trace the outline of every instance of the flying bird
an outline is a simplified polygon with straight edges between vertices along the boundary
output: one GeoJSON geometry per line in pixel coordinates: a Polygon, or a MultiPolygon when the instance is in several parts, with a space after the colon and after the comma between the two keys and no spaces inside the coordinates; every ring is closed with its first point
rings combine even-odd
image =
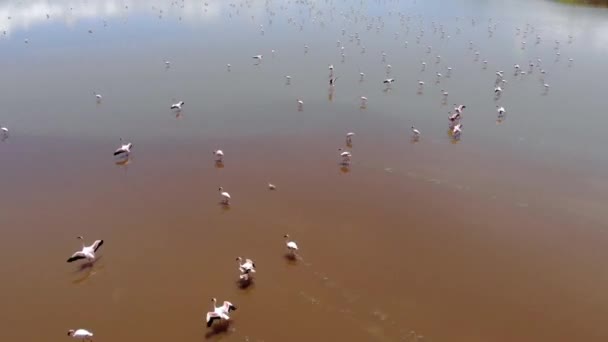
{"type": "Polygon", "coordinates": [[[238,308],[228,301],[224,301],[222,306],[216,306],[217,302],[216,298],[212,298],[213,306],[213,311],[207,312],[206,317],[207,327],[211,327],[211,326],[215,320],[230,320],[229,313],[237,309],[238,308]]]}
{"type": "Polygon", "coordinates": [[[240,277],[242,279],[247,279],[249,274],[251,273],[255,273],[256,272],[255,267],[256,267],[254,261],[250,259],[244,259],[244,263],[242,258],[237,256],[236,260],[238,263],[239,267],[238,267],[240,272],[242,273],[240,277]]]}
{"type": "Polygon", "coordinates": [[[95,260],[95,252],[103,245],[104,241],[102,240],[96,240],[92,245],[88,246],[84,246],[84,240],[82,236],[76,237],[82,241],[82,250],[74,253],[67,261],[69,263],[81,259],[86,259],[89,261],[95,260]]]}
{"type": "Polygon", "coordinates": [[[113,154],[115,156],[127,156],[130,154],[132,146],[132,143],[130,142],[126,144],[122,144],[122,138],[120,139],[121,143],[121,147],[117,148],[113,154]]]}
{"type": "Polygon", "coordinates": [[[183,108],[182,107],[185,103],[184,101],[180,101],[176,103],[171,105],[170,108],[171,109],[175,109],[179,111],[183,108]]]}

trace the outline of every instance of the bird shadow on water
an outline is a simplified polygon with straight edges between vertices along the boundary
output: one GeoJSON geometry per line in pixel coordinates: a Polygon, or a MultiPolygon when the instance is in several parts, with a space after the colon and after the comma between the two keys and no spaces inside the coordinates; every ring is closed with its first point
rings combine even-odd
{"type": "Polygon", "coordinates": [[[103,265],[96,267],[95,266],[101,258],[101,256],[95,260],[90,262],[86,262],[78,266],[78,267],[74,273],[82,276],[72,280],[72,283],[77,285],[85,282],[89,280],[91,276],[95,275],[100,271],[104,269],[103,265]]]}
{"type": "Polygon", "coordinates": [[[224,168],[224,163],[221,161],[215,161],[215,168],[220,169],[224,168]]]}
{"type": "Polygon", "coordinates": [[[339,170],[341,174],[346,174],[350,173],[350,165],[340,164],[340,166],[339,170]]]}
{"type": "Polygon", "coordinates": [[[116,157],[114,161],[115,165],[120,166],[126,166],[132,162],[132,158],[130,156],[126,155],[127,156],[117,157],[116,157]]]}
{"type": "Polygon", "coordinates": [[[237,280],[236,283],[237,287],[242,290],[245,290],[250,289],[254,287],[255,283],[254,279],[252,277],[248,277],[246,278],[242,278],[237,280]]]}
{"type": "Polygon", "coordinates": [[[205,336],[206,339],[209,339],[215,336],[220,335],[227,334],[231,331],[230,328],[232,324],[232,320],[223,320],[218,323],[214,325],[212,325],[211,330],[206,333],[205,336]]]}
{"type": "Polygon", "coordinates": [[[295,265],[299,259],[297,255],[294,253],[293,253],[288,252],[284,254],[284,257],[288,264],[293,265],[295,265]]]}

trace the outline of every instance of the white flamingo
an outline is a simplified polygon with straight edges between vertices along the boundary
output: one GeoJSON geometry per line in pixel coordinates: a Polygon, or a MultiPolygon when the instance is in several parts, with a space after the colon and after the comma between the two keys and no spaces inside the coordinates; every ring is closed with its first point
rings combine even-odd
{"type": "Polygon", "coordinates": [[[74,330],[75,329],[72,329],[68,330],[67,335],[76,339],[80,339],[84,341],[92,341],[93,333],[90,332],[84,329],[80,329],[74,330]]]}
{"type": "Polygon", "coordinates": [[[284,237],[286,240],[286,246],[288,250],[291,254],[295,254],[296,251],[298,251],[298,246],[295,241],[290,240],[290,236],[287,234],[285,234],[284,237]]]}
{"type": "Polygon", "coordinates": [[[341,151],[340,156],[342,160],[341,163],[343,165],[348,165],[350,164],[352,155],[351,152],[343,150],[342,148],[339,148],[338,151],[341,151]]]}
{"type": "Polygon", "coordinates": [[[362,96],[360,97],[361,103],[361,107],[365,107],[368,101],[368,98],[364,96],[362,96]]]}
{"type": "Polygon", "coordinates": [[[462,114],[463,111],[466,107],[466,105],[458,105],[458,106],[454,108],[455,112],[459,114],[462,114]]]}
{"type": "Polygon", "coordinates": [[[245,259],[243,262],[243,258],[237,256],[236,260],[238,263],[239,267],[238,267],[240,272],[241,272],[240,278],[243,279],[249,279],[249,275],[250,273],[254,273],[256,272],[255,268],[255,264],[253,260],[249,259],[245,259]]]}
{"type": "Polygon", "coordinates": [[[420,131],[413,126],[411,126],[411,130],[414,136],[414,138],[419,138],[421,134],[420,131]]]}
{"type": "Polygon", "coordinates": [[[222,199],[221,203],[225,205],[229,205],[231,197],[229,193],[224,191],[223,187],[219,187],[218,190],[222,199]]]}
{"type": "Polygon", "coordinates": [[[213,151],[213,155],[215,156],[215,161],[217,162],[221,162],[223,161],[224,153],[222,150],[218,149],[218,150],[213,151]]]}
{"type": "Polygon", "coordinates": [[[121,146],[114,151],[113,155],[116,156],[122,157],[125,156],[129,156],[133,145],[131,142],[124,144],[122,142],[122,138],[120,138],[121,144],[121,146]]]}
{"type": "Polygon", "coordinates": [[[181,111],[182,107],[185,103],[184,101],[180,101],[176,103],[171,105],[170,108],[171,109],[172,109],[176,110],[181,111]]]}
{"type": "Polygon", "coordinates": [[[456,125],[455,125],[453,129],[452,128],[452,133],[454,137],[459,137],[462,131],[462,127],[464,126],[460,123],[456,125]]]}
{"type": "Polygon", "coordinates": [[[347,145],[351,145],[352,143],[352,137],[356,135],[355,134],[354,132],[348,132],[346,135],[346,143],[347,145]]]}
{"type": "Polygon", "coordinates": [[[86,259],[89,261],[95,261],[95,252],[104,244],[103,240],[96,240],[93,244],[89,246],[85,246],[83,237],[81,236],[76,237],[82,241],[82,250],[74,253],[71,257],[67,259],[68,263],[78,260],[82,259],[86,259]]]}
{"type": "Polygon", "coordinates": [[[211,326],[215,320],[230,320],[229,313],[237,309],[238,308],[228,301],[224,301],[222,306],[217,307],[217,299],[212,297],[213,307],[213,311],[207,312],[206,317],[207,327],[211,327],[211,326]]]}

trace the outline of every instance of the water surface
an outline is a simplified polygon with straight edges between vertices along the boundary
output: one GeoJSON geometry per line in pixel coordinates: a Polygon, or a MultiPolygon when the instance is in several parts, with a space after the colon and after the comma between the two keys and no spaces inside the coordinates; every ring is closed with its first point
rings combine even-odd
{"type": "Polygon", "coordinates": [[[0,1],[0,63],[4,82],[0,82],[1,124],[10,128],[10,137],[0,144],[1,188],[0,291],[5,298],[0,339],[10,341],[61,340],[69,328],[90,328],[98,340],[355,341],[603,341],[608,334],[605,261],[608,257],[607,214],[608,190],[604,102],[599,91],[608,68],[608,11],[540,1],[336,1],[254,1],[238,2],[98,1],[0,1]],[[208,330],[203,323],[212,296],[239,305],[228,331],[208,330]],[[93,269],[64,262],[79,245],[76,236],[106,240],[93,269]],[[254,259],[258,268],[255,284],[243,290],[237,286],[236,255],[254,259]],[[461,140],[455,141],[448,135],[447,114],[456,104],[466,103],[461,140]],[[352,166],[340,169],[337,151],[348,131],[355,131],[352,166]],[[134,143],[133,155],[126,165],[115,165],[111,155],[121,137],[134,143]],[[289,233],[301,247],[301,260],[294,264],[284,258],[284,233],[289,233]],[[493,98],[497,70],[503,70],[508,82],[500,99],[493,98]],[[230,192],[234,201],[228,210],[219,205],[218,186],[230,192]],[[220,147],[227,154],[223,169],[214,165],[211,151],[220,147]],[[513,75],[516,62],[525,72],[540,57],[542,65],[526,75],[513,75]],[[335,65],[336,87],[328,86],[328,64],[335,65]],[[186,103],[179,116],[168,107],[180,99],[186,103]],[[409,129],[414,124],[423,135],[413,144],[409,129]],[[498,123],[496,105],[505,106],[508,116],[498,123]],[[388,76],[397,79],[389,91],[381,82],[388,76]],[[425,81],[423,94],[417,94],[418,79],[425,81]],[[366,108],[360,108],[360,95],[369,98],[366,108]],[[266,183],[277,184],[278,191],[267,191],[266,183]],[[97,105],[93,93],[101,93],[104,99],[97,105]],[[251,55],[265,55],[257,66],[251,55]],[[303,111],[298,111],[296,99],[304,100],[303,111]],[[450,93],[442,102],[441,89],[450,93]],[[444,76],[435,84],[437,71],[444,76]]]}

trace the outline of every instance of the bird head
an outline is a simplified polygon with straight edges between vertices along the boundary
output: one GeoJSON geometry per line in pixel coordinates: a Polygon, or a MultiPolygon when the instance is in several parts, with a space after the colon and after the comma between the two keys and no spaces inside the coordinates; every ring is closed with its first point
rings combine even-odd
{"type": "Polygon", "coordinates": [[[286,234],[285,233],[284,238],[289,238],[289,236],[290,235],[286,234]]]}
{"type": "Polygon", "coordinates": [[[77,236],[77,239],[82,240],[83,240],[83,236],[77,236]]]}
{"type": "Polygon", "coordinates": [[[223,187],[219,187],[218,189],[220,192],[223,191],[223,187]]]}
{"type": "Polygon", "coordinates": [[[242,261],[242,258],[241,257],[237,257],[236,260],[237,261],[242,261]]]}
{"type": "Polygon", "coordinates": [[[217,301],[217,300],[215,297],[210,300],[214,303],[218,302],[217,301]]]}
{"type": "Polygon", "coordinates": [[[72,329],[70,329],[69,331],[68,329],[67,336],[71,336],[73,335],[75,331],[72,329]]]}

